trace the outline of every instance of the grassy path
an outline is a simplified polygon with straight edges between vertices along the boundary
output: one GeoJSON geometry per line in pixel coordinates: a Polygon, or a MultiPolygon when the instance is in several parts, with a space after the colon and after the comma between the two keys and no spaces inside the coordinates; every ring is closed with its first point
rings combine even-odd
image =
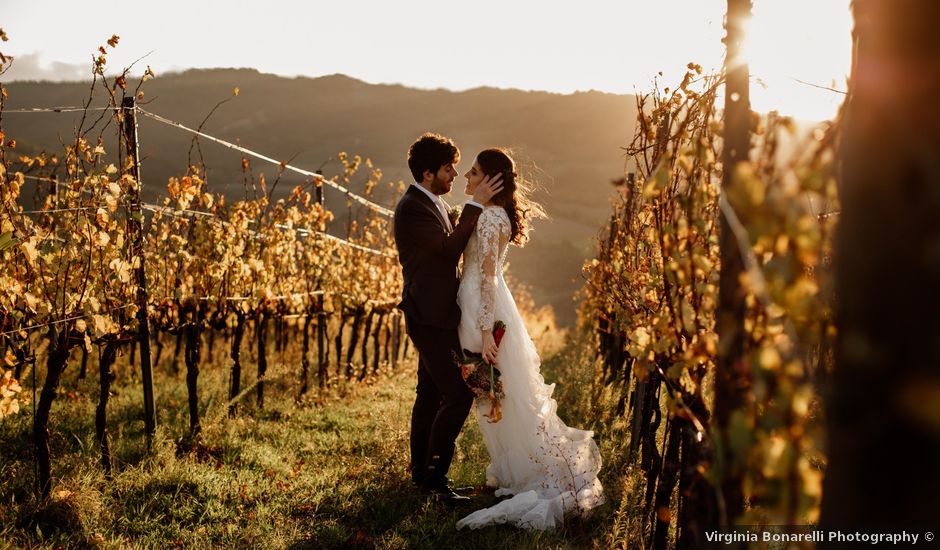
{"type": "MultiPolygon", "coordinates": [[[[464,513],[496,502],[490,494],[477,494],[471,507],[455,510],[423,498],[411,488],[408,474],[408,431],[415,376],[412,367],[367,385],[351,388],[345,397],[330,397],[319,404],[295,404],[286,388],[275,392],[266,411],[256,411],[247,403],[238,420],[224,420],[225,368],[206,369],[201,379],[207,422],[200,448],[181,455],[168,433],[181,434],[185,427],[185,385],[180,377],[163,380],[159,390],[162,430],[153,454],[144,455],[138,418],[140,394],[131,387],[119,387],[110,407],[116,469],[113,481],[105,480],[97,465],[97,448],[94,436],[94,398],[97,379],[73,382],[77,388],[61,395],[53,410],[54,499],[42,507],[33,500],[29,410],[0,424],[0,476],[5,480],[0,492],[0,546],[131,548],[572,548],[608,547],[617,537],[616,518],[623,516],[608,458],[602,477],[611,501],[588,519],[569,521],[561,531],[534,534],[507,527],[457,532],[453,525],[464,513]]],[[[482,486],[487,455],[474,420],[470,418],[460,438],[451,477],[457,484],[482,486]]],[[[564,418],[566,401],[580,397],[577,380],[571,379],[558,395],[564,418]]],[[[548,360],[545,377],[553,381],[552,370],[548,360]]],[[[610,452],[611,446],[601,441],[602,454],[610,452]]]]}
{"type": "MultiPolygon", "coordinates": [[[[317,507],[319,519],[314,530],[317,541],[326,546],[354,543],[370,547],[486,548],[590,546],[593,530],[599,526],[591,522],[573,522],[563,531],[546,534],[526,533],[509,527],[499,527],[473,532],[454,530],[455,521],[473,509],[491,505],[497,500],[489,494],[477,494],[471,507],[454,509],[418,496],[408,482],[408,429],[413,392],[413,375],[403,375],[377,387],[370,388],[361,398],[325,412],[324,417],[312,427],[310,435],[319,441],[318,448],[329,451],[323,454],[324,470],[322,480],[325,489],[332,479],[339,481],[331,495],[324,491],[317,507]],[[355,441],[348,437],[353,433],[359,434],[355,441]]],[[[482,486],[487,454],[475,422],[471,417],[460,437],[451,476],[456,484],[482,486]]]]}

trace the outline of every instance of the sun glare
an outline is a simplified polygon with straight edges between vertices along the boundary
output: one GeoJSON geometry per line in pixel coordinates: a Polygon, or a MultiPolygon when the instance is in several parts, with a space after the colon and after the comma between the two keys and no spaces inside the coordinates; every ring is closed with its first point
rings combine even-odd
{"type": "Polygon", "coordinates": [[[808,120],[832,119],[844,99],[844,94],[826,88],[844,91],[851,64],[851,39],[852,19],[849,0],[792,0],[785,2],[759,0],[754,3],[752,19],[745,24],[746,35],[742,54],[750,69],[752,109],[759,112],[777,110],[782,114],[808,120]]]}

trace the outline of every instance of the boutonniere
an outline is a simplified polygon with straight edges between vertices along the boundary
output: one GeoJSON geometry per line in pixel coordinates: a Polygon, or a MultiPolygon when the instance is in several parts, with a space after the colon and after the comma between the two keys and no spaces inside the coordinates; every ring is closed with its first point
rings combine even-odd
{"type": "Polygon", "coordinates": [[[457,222],[459,219],[462,212],[460,205],[455,207],[451,208],[448,213],[448,217],[450,221],[452,226],[456,226],[457,222]]]}

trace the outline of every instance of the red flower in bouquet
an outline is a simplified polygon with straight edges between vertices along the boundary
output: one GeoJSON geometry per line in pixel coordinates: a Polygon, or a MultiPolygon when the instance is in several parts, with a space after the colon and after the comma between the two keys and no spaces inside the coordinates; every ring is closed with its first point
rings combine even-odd
{"type": "Polygon", "coordinates": [[[502,339],[505,334],[506,330],[506,326],[504,322],[497,320],[494,324],[493,331],[492,331],[496,345],[499,346],[502,339]]]}
{"type": "MultiPolygon", "coordinates": [[[[500,372],[495,366],[484,359],[481,354],[463,350],[462,356],[454,353],[454,358],[461,371],[461,375],[476,398],[487,398],[490,402],[490,411],[484,415],[491,422],[496,423],[502,418],[500,401],[504,396],[500,372]]],[[[495,343],[499,345],[506,331],[506,325],[501,321],[496,321],[492,331],[495,343]]]]}

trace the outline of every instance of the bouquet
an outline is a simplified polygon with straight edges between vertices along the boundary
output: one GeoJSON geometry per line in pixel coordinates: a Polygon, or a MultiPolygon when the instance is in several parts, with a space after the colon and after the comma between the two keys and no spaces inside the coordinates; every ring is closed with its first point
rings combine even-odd
{"type": "MultiPolygon", "coordinates": [[[[486,398],[490,403],[490,411],[483,415],[493,423],[497,422],[502,418],[500,402],[505,396],[500,378],[501,373],[495,366],[484,359],[481,353],[476,353],[463,349],[461,355],[454,353],[454,358],[460,369],[462,377],[476,399],[486,398]]],[[[505,334],[506,326],[502,321],[495,321],[492,331],[497,347],[505,334]]]]}

